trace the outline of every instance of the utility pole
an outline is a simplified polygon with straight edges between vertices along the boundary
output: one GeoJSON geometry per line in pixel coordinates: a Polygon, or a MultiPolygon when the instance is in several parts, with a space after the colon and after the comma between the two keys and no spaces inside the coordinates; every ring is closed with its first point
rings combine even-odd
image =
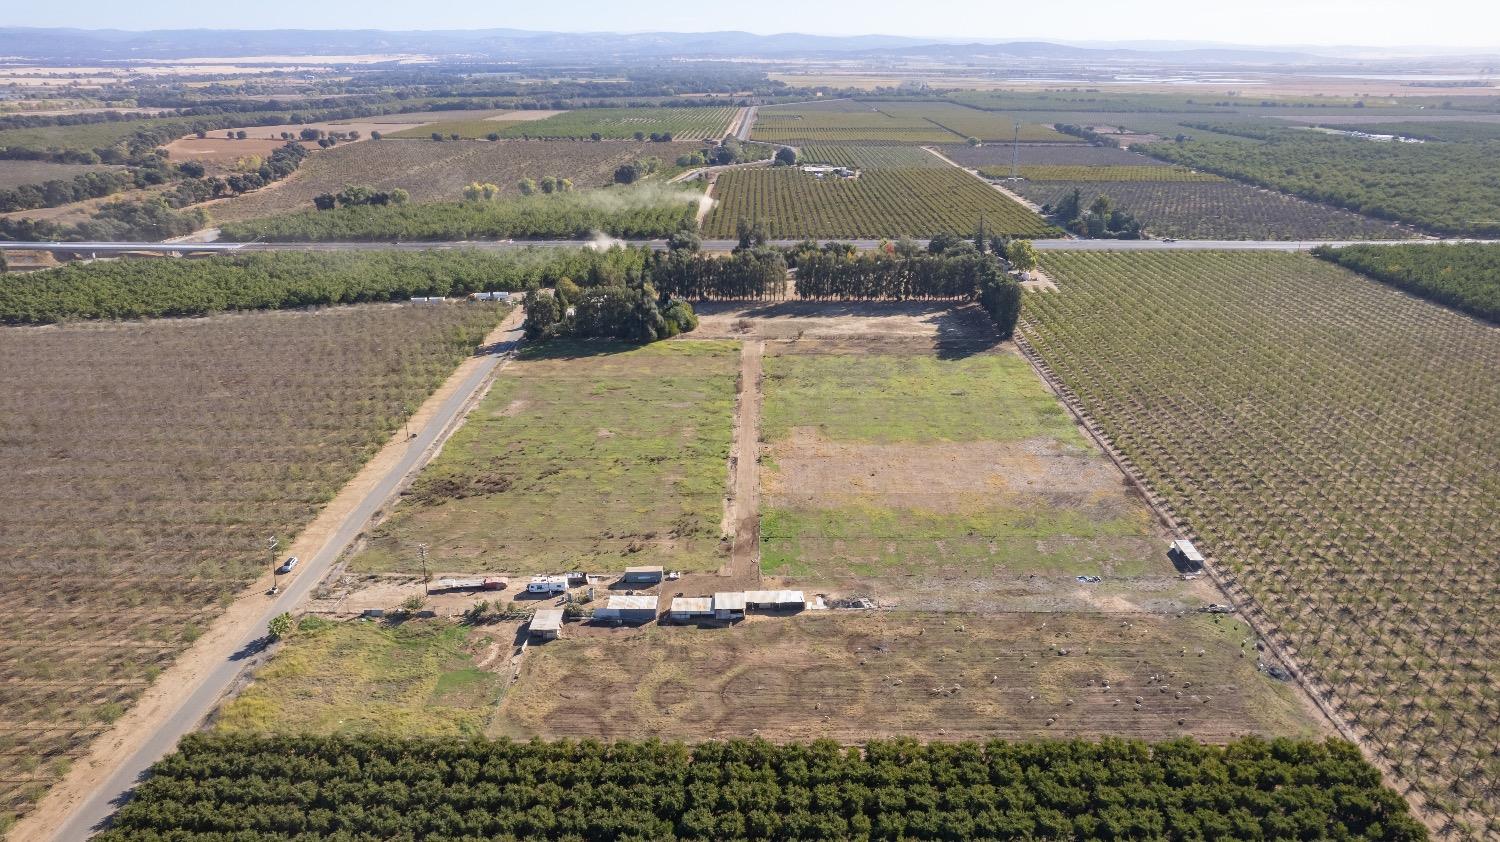
{"type": "Polygon", "coordinates": [[[1014,128],[1013,151],[1013,157],[1010,177],[1013,180],[1018,178],[1018,157],[1019,135],[1019,121],[1014,121],[1014,128]]]}
{"type": "Polygon", "coordinates": [[[278,582],[277,549],[279,545],[278,538],[273,535],[268,540],[267,544],[273,579],[273,584],[272,593],[279,591],[278,582]]]}
{"type": "Polygon", "coordinates": [[[421,564],[423,576],[424,595],[430,595],[428,584],[429,578],[427,567],[427,544],[421,543],[417,545],[421,564]]]}

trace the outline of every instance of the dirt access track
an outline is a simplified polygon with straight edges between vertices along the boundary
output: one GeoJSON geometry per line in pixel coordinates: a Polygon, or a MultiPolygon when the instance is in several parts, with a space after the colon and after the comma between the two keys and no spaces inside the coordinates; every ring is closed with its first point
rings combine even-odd
{"type": "Polygon", "coordinates": [[[94,825],[115,811],[112,801],[134,786],[140,772],[175,747],[178,736],[195,729],[240,672],[243,656],[254,649],[251,642],[263,635],[266,621],[275,613],[295,608],[326,573],[330,565],[402,483],[431,459],[502,363],[495,351],[513,348],[520,337],[521,310],[517,309],[492,331],[482,347],[488,352],[466,359],[411,417],[410,429],[417,432],[409,439],[405,427],[397,432],[284,551],[303,559],[303,566],[275,601],[268,599],[269,573],[248,587],[210,627],[92,747],[8,835],[9,842],[83,839],[94,825]]]}

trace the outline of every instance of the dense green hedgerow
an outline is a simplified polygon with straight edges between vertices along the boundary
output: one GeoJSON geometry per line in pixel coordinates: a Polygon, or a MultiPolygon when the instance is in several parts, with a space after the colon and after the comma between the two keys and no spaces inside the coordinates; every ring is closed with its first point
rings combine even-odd
{"type": "Polygon", "coordinates": [[[870,743],[862,750],[826,741],[782,746],[759,740],[702,743],[691,748],[678,743],[413,740],[379,737],[257,737],[195,734],[159,764],[100,839],[109,842],[340,838],[345,839],[797,840],[804,839],[959,840],[1018,838],[1073,839],[1276,839],[1421,840],[1427,834],[1352,744],[1247,738],[1219,748],[1184,739],[1156,744],[1125,740],[923,745],[911,739],[870,743]]]}
{"type": "Polygon", "coordinates": [[[342,207],[330,210],[304,212],[224,224],[222,238],[234,241],[357,241],[382,240],[426,241],[519,238],[584,239],[599,233],[632,238],[661,237],[692,223],[700,193],[653,186],[453,203],[342,207]]]}
{"type": "Polygon", "coordinates": [[[290,252],[242,254],[195,261],[117,261],[76,264],[50,270],[11,276],[0,287],[0,323],[46,323],[76,319],[111,319],[193,315],[230,310],[267,309],[405,299],[410,296],[457,295],[490,290],[518,291],[530,283],[548,287],[564,276],[583,284],[620,283],[638,276],[649,253],[644,249],[536,249],[498,254],[475,251],[303,253],[290,252]]]}
{"type": "Polygon", "coordinates": [[[1473,243],[1456,244],[1379,246],[1354,246],[1335,249],[1320,246],[1314,254],[1412,293],[1494,322],[1500,322],[1500,245],[1473,243]]]}

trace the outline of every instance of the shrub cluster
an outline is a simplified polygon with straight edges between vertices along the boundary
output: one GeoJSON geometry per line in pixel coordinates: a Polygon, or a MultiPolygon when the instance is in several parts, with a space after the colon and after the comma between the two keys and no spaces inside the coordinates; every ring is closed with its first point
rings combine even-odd
{"type": "Polygon", "coordinates": [[[528,339],[544,341],[559,337],[610,338],[645,344],[695,330],[699,321],[687,301],[658,293],[650,283],[643,280],[626,284],[610,284],[581,288],[570,280],[562,279],[550,292],[534,289],[526,297],[524,331],[528,339]]]}

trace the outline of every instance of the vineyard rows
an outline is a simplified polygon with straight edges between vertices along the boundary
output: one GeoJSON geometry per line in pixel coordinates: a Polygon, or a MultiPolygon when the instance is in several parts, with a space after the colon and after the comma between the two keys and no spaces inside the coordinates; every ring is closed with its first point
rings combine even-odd
{"type": "Polygon", "coordinates": [[[971,168],[1002,167],[1008,170],[1014,156],[1019,166],[1144,166],[1165,167],[1171,165],[1143,155],[1114,147],[1099,147],[1083,144],[1024,144],[1014,147],[1006,142],[975,147],[964,144],[943,146],[941,150],[944,156],[962,166],[971,168]]]}
{"type": "Polygon", "coordinates": [[[1042,262],[1062,292],[1029,294],[1020,333],[1156,496],[1267,619],[1270,629],[1307,668],[1321,694],[1438,819],[1465,822],[1479,835],[1500,833],[1500,779],[1493,748],[1500,743],[1500,624],[1494,611],[1500,576],[1492,561],[1500,556],[1500,428],[1500,334],[1478,322],[1299,254],[1233,253],[1122,255],[1049,253],[1042,262]]]}
{"type": "MultiPolygon", "coordinates": [[[[1019,176],[1032,181],[1109,182],[1222,182],[1223,178],[1212,174],[1198,172],[1181,167],[1142,165],[1113,165],[1097,166],[1075,165],[1024,165],[1019,168],[1019,176]]],[[[1009,176],[1009,168],[1005,166],[981,167],[980,172],[991,178],[1003,178],[1009,176]]]]}
{"type": "Polygon", "coordinates": [[[265,538],[278,534],[284,547],[397,426],[484,336],[499,316],[491,306],[435,308],[371,305],[321,312],[269,313],[141,323],[0,329],[0,411],[8,433],[0,444],[0,534],[6,538],[6,587],[0,594],[0,822],[26,808],[98,731],[120,716],[173,657],[208,627],[223,605],[269,565],[265,538]]]}
{"type": "Polygon", "coordinates": [[[825,164],[862,169],[944,168],[950,166],[939,158],[919,148],[911,146],[881,146],[846,144],[838,145],[810,144],[801,147],[799,160],[811,164],[825,164]]]}
{"type": "Polygon", "coordinates": [[[990,232],[1027,237],[1055,236],[1055,230],[1039,217],[991,187],[957,168],[897,169],[870,169],[854,179],[820,179],[796,169],[739,170],[720,174],[714,193],[716,204],[704,222],[704,236],[714,238],[735,237],[738,219],[758,220],[772,238],[928,237],[936,234],[973,231],[982,212],[990,232]]]}
{"type": "Polygon", "coordinates": [[[1027,181],[1013,188],[1022,196],[1041,205],[1055,205],[1076,188],[1082,192],[1082,205],[1087,208],[1098,194],[1108,195],[1114,206],[1132,213],[1153,237],[1177,237],[1187,239],[1379,239],[1409,237],[1412,233],[1387,222],[1230,181],[1206,182],[1116,182],[1105,185],[1098,182],[1043,182],[1027,181]]]}
{"type": "Polygon", "coordinates": [[[567,111],[539,120],[502,120],[466,121],[452,125],[440,123],[398,132],[392,137],[427,137],[434,132],[446,135],[450,130],[466,137],[484,137],[493,132],[506,139],[554,139],[587,140],[596,132],[606,139],[632,139],[638,131],[646,135],[670,133],[675,140],[717,139],[725,135],[738,109],[728,106],[708,107],[654,108],[587,108],[567,111]]]}

